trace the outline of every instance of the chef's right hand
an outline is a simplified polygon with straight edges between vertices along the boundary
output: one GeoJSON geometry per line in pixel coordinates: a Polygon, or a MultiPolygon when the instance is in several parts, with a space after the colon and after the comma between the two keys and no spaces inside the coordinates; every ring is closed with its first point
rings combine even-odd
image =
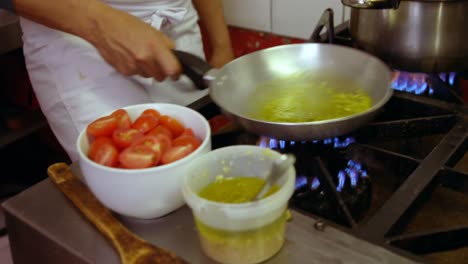
{"type": "Polygon", "coordinates": [[[100,18],[96,20],[96,28],[87,39],[95,46],[103,58],[119,72],[127,76],[134,75],[140,75],[144,77],[153,77],[159,81],[161,81],[169,77],[173,79],[177,79],[181,71],[181,66],[171,51],[175,46],[172,40],[159,31],[135,17],[127,13],[117,10],[112,10],[103,14],[100,18]]]}

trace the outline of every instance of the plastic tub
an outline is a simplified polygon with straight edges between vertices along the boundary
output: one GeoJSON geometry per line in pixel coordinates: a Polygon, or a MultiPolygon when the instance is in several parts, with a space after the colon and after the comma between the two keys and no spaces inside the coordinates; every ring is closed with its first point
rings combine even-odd
{"type": "Polygon", "coordinates": [[[192,211],[196,223],[200,241],[203,251],[211,258],[222,263],[259,263],[271,257],[279,251],[284,243],[287,204],[294,191],[295,172],[294,165],[278,180],[279,190],[272,195],[258,201],[238,204],[232,204],[215,202],[202,198],[198,194],[204,187],[211,183],[219,176],[230,177],[251,176],[264,178],[267,171],[275,158],[279,157],[280,153],[256,146],[231,146],[212,151],[196,159],[190,166],[189,173],[184,179],[182,189],[185,200],[192,211]]]}

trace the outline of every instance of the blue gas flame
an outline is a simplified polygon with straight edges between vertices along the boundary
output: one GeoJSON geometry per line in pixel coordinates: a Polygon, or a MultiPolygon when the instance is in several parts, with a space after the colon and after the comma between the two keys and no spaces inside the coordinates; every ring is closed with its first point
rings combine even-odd
{"type": "Polygon", "coordinates": [[[314,190],[318,189],[320,185],[320,182],[318,178],[316,177],[314,177],[311,184],[311,189],[314,190]]]}
{"type": "MultiPolygon", "coordinates": [[[[428,80],[430,77],[426,74],[420,73],[398,72],[394,72],[394,78],[392,84],[392,88],[399,91],[402,91],[419,95],[427,93],[431,96],[434,92],[433,88],[429,86],[428,80]]],[[[456,77],[456,73],[453,72],[449,73],[442,73],[438,74],[439,78],[444,82],[448,83],[451,87],[454,85],[456,77]]]]}
{"type": "Polygon", "coordinates": [[[434,94],[434,90],[428,85],[427,80],[427,75],[419,73],[395,72],[394,79],[392,83],[392,88],[399,91],[402,91],[419,95],[425,93],[426,91],[430,94],[434,94]]]}
{"type": "Polygon", "coordinates": [[[258,145],[263,148],[278,149],[284,150],[288,146],[293,146],[297,144],[304,144],[308,143],[328,145],[332,145],[333,148],[340,149],[345,148],[357,141],[352,137],[347,137],[343,139],[337,137],[335,138],[331,138],[322,140],[302,141],[296,142],[298,141],[290,141],[280,140],[264,137],[259,140],[260,141],[258,145]]]}
{"type": "MultiPolygon", "coordinates": [[[[342,192],[348,178],[349,179],[351,188],[357,187],[360,179],[368,177],[367,170],[363,169],[362,164],[357,162],[353,160],[349,160],[345,169],[339,171],[337,175],[338,183],[336,189],[338,192],[342,192]]],[[[296,177],[295,190],[299,189],[307,185],[307,177],[303,175],[296,177]]],[[[315,190],[319,188],[321,184],[318,177],[314,177],[310,185],[310,190],[315,190]]]]}
{"type": "Polygon", "coordinates": [[[351,187],[355,188],[358,184],[360,179],[368,177],[368,175],[367,171],[363,168],[362,164],[353,160],[349,160],[347,163],[347,167],[343,170],[339,171],[337,176],[338,180],[338,184],[336,190],[340,193],[344,187],[347,178],[349,178],[351,187]]]}
{"type": "Polygon", "coordinates": [[[307,177],[306,177],[302,175],[303,176],[299,176],[296,178],[295,185],[295,189],[299,189],[307,185],[307,177]]]}
{"type": "Polygon", "coordinates": [[[341,192],[343,188],[346,181],[346,173],[345,175],[344,171],[339,171],[337,176],[338,178],[338,184],[336,188],[337,191],[340,192],[341,192]]]}
{"type": "Polygon", "coordinates": [[[440,73],[439,75],[440,79],[444,81],[444,82],[448,82],[449,85],[453,86],[455,82],[456,74],[457,73],[452,72],[450,73],[440,73]]]}

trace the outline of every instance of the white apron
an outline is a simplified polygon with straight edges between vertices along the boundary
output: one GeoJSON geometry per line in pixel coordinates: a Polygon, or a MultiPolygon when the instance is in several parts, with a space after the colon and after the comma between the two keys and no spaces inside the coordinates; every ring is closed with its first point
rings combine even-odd
{"type": "MultiPolygon", "coordinates": [[[[152,102],[166,102],[186,105],[206,95],[208,91],[200,91],[195,88],[188,78],[184,76],[177,82],[170,81],[158,82],[152,78],[134,77],[127,77],[120,74],[102,59],[94,47],[84,40],[75,36],[46,27],[26,19],[21,18],[26,66],[34,90],[41,108],[58,140],[73,161],[77,160],[78,156],[76,152],[75,143],[79,133],[90,122],[100,115],[128,105],[152,102]]],[[[132,14],[168,35],[175,43],[177,49],[188,51],[198,55],[204,58],[201,36],[197,22],[198,16],[190,0],[107,0],[109,5],[132,14]]]]}

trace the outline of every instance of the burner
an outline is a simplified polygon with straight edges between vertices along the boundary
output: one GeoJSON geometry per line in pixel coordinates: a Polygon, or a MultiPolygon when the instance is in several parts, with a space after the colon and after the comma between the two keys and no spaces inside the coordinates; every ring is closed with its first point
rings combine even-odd
{"type": "Polygon", "coordinates": [[[457,73],[441,73],[437,74],[415,73],[394,70],[393,73],[392,84],[392,88],[398,91],[440,99],[444,101],[458,103],[463,103],[461,91],[457,90],[457,73]]]}
{"type": "Polygon", "coordinates": [[[267,137],[260,137],[257,143],[260,147],[268,148],[279,151],[283,153],[290,153],[295,155],[297,160],[296,165],[297,176],[296,181],[296,190],[291,201],[294,207],[314,214],[326,219],[341,223],[346,226],[350,226],[352,222],[357,221],[363,217],[369,207],[371,195],[371,182],[367,171],[361,163],[345,157],[346,148],[356,141],[353,137],[348,136],[322,140],[304,141],[295,142],[291,141],[279,140],[267,137]],[[338,205],[341,199],[350,210],[349,213],[352,219],[348,219],[346,215],[338,205]],[[325,154],[331,159],[323,159],[324,167],[319,166],[317,159],[325,154]]]}
{"type": "Polygon", "coordinates": [[[447,83],[451,86],[455,85],[456,73],[451,72],[453,73],[442,73],[438,74],[439,78],[443,81],[447,83]]]}
{"type": "Polygon", "coordinates": [[[279,140],[267,137],[260,137],[259,141],[258,141],[257,145],[267,148],[284,150],[288,147],[299,145],[309,144],[320,145],[318,144],[325,145],[331,145],[335,148],[347,148],[350,144],[355,142],[355,139],[352,137],[346,137],[343,139],[338,137],[321,140],[303,141],[291,141],[279,140]]]}
{"type": "Polygon", "coordinates": [[[411,73],[398,71],[394,71],[392,82],[392,86],[395,90],[408,92],[413,93],[418,95],[426,93],[431,95],[435,92],[428,83],[428,75],[421,73],[411,73]]]}

